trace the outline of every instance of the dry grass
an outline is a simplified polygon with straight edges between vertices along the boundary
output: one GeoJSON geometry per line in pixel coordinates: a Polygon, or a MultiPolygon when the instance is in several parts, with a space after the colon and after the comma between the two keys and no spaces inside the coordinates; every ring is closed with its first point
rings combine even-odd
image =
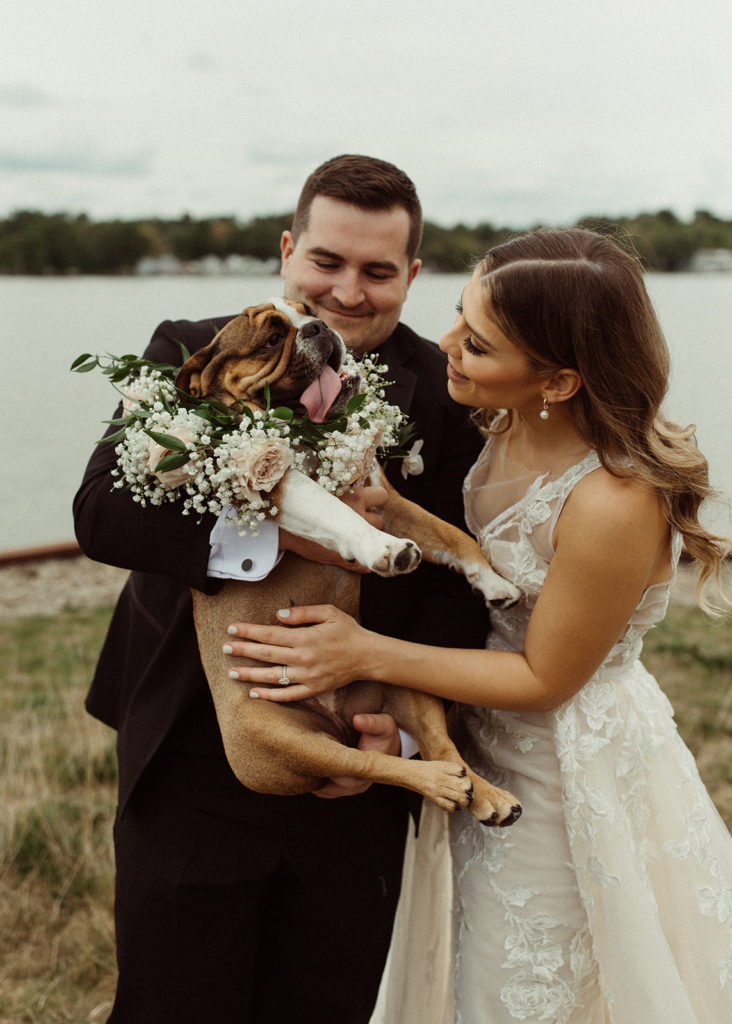
{"type": "Polygon", "coordinates": [[[71,1024],[106,1019],[114,986],[114,954],[112,913],[113,859],[111,840],[116,774],[113,733],[84,714],[83,699],[110,610],[65,613],[47,618],[21,618],[2,623],[0,655],[4,684],[0,698],[0,1020],[4,1024],[71,1024]]]}
{"type": "Polygon", "coordinates": [[[703,780],[728,827],[732,830],[732,616],[722,621],[714,621],[695,608],[672,606],[665,620],[646,635],[643,660],[648,669],[657,677],[673,706],[680,733],[694,754],[703,780]]]}
{"type": "MultiPolygon", "coordinates": [[[[63,612],[50,617],[21,617],[0,622],[0,663],[5,681],[0,697],[0,1024],[79,1024],[106,1019],[114,989],[112,904],[113,866],[111,832],[114,804],[115,766],[112,733],[84,714],[83,699],[109,615],[109,609],[63,612]]],[[[714,625],[694,609],[673,606],[665,623],[648,634],[645,662],[659,678],[675,706],[681,732],[697,757],[703,777],[728,825],[732,827],[732,621],[714,625]]]]}

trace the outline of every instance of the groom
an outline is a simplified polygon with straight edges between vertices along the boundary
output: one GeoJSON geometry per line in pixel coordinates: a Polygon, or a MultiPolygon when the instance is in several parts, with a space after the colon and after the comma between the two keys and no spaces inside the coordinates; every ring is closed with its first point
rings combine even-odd
{"type": "MultiPolygon", "coordinates": [[[[113,486],[114,451],[108,444],[95,450],[74,503],[77,537],[89,557],[133,570],[115,610],[87,702],[90,713],[118,730],[119,802],[115,831],[117,873],[115,910],[119,979],[111,1020],[115,1024],[202,1024],[207,1021],[266,1024],[367,1024],[376,997],[398,896],[407,816],[402,790],[375,785],[346,799],[257,795],[238,784],[226,761],[210,696],[197,653],[189,588],[215,593],[221,577],[264,578],[282,548],[301,545],[270,524],[256,545],[234,555],[214,517],[183,517],[175,503],[142,508],[113,486]]],[[[306,180],[291,229],[282,236],[282,269],[285,297],[302,300],[359,354],[374,351],[388,368],[387,400],[401,406],[415,426],[414,438],[423,439],[424,473],[404,479],[396,463],[388,475],[401,492],[442,517],[462,526],[461,481],[480,448],[480,437],[446,393],[445,359],[436,347],[399,322],[402,305],[420,266],[416,256],[422,229],[420,205],[412,181],[392,164],[366,157],[345,155],[326,162],[306,180]]],[[[411,639],[453,646],[483,646],[488,617],[463,580],[442,568],[424,565],[413,575],[392,580],[362,577],[362,620],[370,628],[411,639]]],[[[162,323],[145,354],[156,361],[180,361],[178,340],[195,352],[231,317],[162,323]]],[[[395,731],[378,716],[364,716],[362,745],[395,751],[395,731]]],[[[322,795],[337,795],[349,788],[332,784],[322,795]]],[[[309,557],[327,558],[321,550],[308,550],[309,557]]]]}

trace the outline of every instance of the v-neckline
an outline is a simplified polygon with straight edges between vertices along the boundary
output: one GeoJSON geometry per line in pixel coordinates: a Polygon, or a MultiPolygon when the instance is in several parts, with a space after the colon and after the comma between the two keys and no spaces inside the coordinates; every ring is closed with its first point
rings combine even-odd
{"type": "Polygon", "coordinates": [[[522,496],[508,506],[492,519],[478,529],[478,534],[483,534],[488,530],[499,524],[503,519],[507,518],[525,502],[533,488],[536,488],[533,496],[534,500],[544,487],[550,484],[560,484],[566,475],[581,466],[585,461],[594,457],[598,463],[597,469],[600,464],[594,449],[590,449],[579,461],[566,468],[559,476],[552,480],[546,480],[551,471],[549,470],[537,475],[528,486],[522,496]]]}

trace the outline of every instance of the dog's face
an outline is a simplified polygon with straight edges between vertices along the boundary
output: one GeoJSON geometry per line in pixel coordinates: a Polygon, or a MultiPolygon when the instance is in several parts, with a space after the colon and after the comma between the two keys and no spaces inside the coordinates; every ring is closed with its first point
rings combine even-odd
{"type": "Polygon", "coordinates": [[[272,405],[287,405],[300,415],[307,413],[312,422],[322,422],[329,410],[342,408],[356,388],[352,379],[341,377],[340,370],[346,347],[340,336],[311,314],[304,304],[281,299],[274,299],[264,304],[246,309],[219,332],[210,344],[189,358],[179,372],[175,385],[193,396],[214,400],[230,406],[239,401],[255,407],[264,407],[264,387],[268,384],[272,405]]]}

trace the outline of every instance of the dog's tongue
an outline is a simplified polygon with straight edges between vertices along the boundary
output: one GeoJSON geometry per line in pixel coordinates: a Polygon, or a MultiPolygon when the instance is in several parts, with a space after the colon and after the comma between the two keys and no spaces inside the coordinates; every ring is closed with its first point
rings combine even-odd
{"type": "Polygon", "coordinates": [[[341,389],[341,382],[339,377],[332,367],[326,365],[320,376],[309,385],[300,397],[300,402],[304,406],[311,421],[317,423],[322,423],[341,389]]]}

